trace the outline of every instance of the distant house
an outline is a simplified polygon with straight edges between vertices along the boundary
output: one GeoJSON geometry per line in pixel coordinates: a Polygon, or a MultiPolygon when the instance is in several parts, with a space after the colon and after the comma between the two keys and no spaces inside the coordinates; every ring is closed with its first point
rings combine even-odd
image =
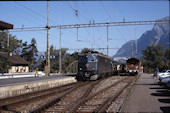
{"type": "Polygon", "coordinates": [[[3,21],[0,20],[0,30],[13,29],[13,24],[7,23],[3,21]]]}
{"type": "MultiPolygon", "coordinates": [[[[9,62],[12,64],[11,69],[8,70],[8,73],[16,73],[25,72],[29,72],[29,66],[27,65],[31,64],[23,58],[21,56],[10,53],[9,58],[9,62]]],[[[3,58],[8,58],[8,53],[4,52],[0,52],[0,56],[5,57],[3,58]]]]}

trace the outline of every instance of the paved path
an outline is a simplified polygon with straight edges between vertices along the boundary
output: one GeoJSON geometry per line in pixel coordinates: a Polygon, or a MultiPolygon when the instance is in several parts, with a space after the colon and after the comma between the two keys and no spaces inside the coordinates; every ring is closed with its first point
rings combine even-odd
{"type": "Polygon", "coordinates": [[[132,112],[130,113],[139,112],[165,112],[170,113],[170,91],[158,85],[158,81],[157,80],[152,78],[151,75],[147,74],[142,74],[140,78],[137,81],[133,88],[131,93],[127,99],[120,112],[132,112]]]}
{"type": "Polygon", "coordinates": [[[51,79],[61,79],[73,76],[72,74],[65,74],[61,75],[51,75],[47,77],[46,76],[38,77],[30,77],[16,78],[2,79],[0,79],[0,87],[12,85],[17,84],[21,84],[30,82],[34,82],[46,80],[51,79]]]}

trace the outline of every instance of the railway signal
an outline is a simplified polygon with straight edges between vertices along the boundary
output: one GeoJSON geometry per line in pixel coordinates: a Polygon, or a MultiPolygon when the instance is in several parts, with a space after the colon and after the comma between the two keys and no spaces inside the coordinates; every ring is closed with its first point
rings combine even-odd
{"type": "MultiPolygon", "coordinates": [[[[56,59],[56,56],[54,55],[50,55],[50,57],[48,58],[52,59],[56,59]]],[[[43,59],[46,59],[46,56],[42,56],[39,58],[43,59]]]]}

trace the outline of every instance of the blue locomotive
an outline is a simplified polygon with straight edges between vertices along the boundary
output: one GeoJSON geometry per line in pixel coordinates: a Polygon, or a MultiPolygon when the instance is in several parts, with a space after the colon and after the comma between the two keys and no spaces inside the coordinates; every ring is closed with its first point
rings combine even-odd
{"type": "Polygon", "coordinates": [[[112,74],[113,71],[112,70],[113,65],[111,59],[108,57],[104,55],[97,53],[90,53],[86,54],[82,54],[78,55],[78,73],[76,77],[77,80],[96,80],[98,79],[112,74]]]}

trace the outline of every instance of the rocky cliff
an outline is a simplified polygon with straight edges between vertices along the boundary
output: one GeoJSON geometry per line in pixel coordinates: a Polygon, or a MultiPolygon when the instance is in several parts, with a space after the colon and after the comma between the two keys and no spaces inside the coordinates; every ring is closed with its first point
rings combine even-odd
{"type": "MultiPolygon", "coordinates": [[[[169,32],[170,23],[166,23],[164,24],[155,24],[153,28],[152,29],[152,30],[147,31],[144,33],[142,35],[137,41],[137,49],[138,57],[139,59],[142,55],[142,50],[148,48],[146,47],[154,43],[157,45],[162,45],[166,48],[169,48],[170,40],[170,30],[169,32]]],[[[122,46],[113,57],[128,57],[132,56],[132,53],[134,57],[135,55],[135,40],[131,40],[129,41],[122,46]],[[132,49],[122,49],[124,48],[134,48],[132,49]]],[[[159,20],[170,20],[170,16],[166,17],[162,19],[159,20]]]]}

